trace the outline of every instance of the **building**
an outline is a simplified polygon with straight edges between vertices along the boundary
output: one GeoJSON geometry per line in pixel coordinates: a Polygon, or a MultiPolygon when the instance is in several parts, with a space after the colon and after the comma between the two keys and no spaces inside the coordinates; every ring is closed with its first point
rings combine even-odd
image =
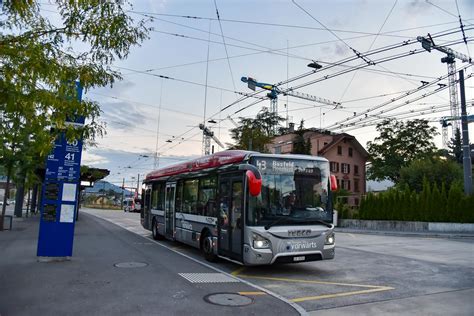
{"type": "MultiPolygon", "coordinates": [[[[329,160],[331,174],[335,175],[338,183],[338,187],[349,191],[350,195],[345,202],[351,205],[358,205],[360,200],[360,196],[366,194],[366,164],[368,156],[367,152],[354,136],[345,133],[337,134],[328,131],[315,129],[309,129],[303,132],[303,138],[305,142],[310,141],[311,145],[311,154],[317,156],[322,156],[329,160]]],[[[298,134],[294,132],[274,137],[271,144],[267,144],[267,150],[272,153],[279,154],[287,154],[292,152],[295,142],[298,141],[298,134]]],[[[290,131],[294,129],[290,125],[290,131]]]]}

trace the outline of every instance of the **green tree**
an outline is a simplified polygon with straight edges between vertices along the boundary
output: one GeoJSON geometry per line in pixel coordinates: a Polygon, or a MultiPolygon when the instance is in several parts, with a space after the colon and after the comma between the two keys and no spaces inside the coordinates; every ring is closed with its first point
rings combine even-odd
{"type": "MultiPolygon", "coordinates": [[[[127,13],[130,4],[125,0],[98,1],[94,0],[73,1],[65,0],[53,0],[49,2],[56,5],[59,18],[52,21],[42,14],[40,1],[31,0],[25,1],[5,0],[1,4],[3,33],[0,39],[0,122],[0,136],[3,141],[0,145],[0,163],[6,168],[7,184],[12,176],[20,175],[25,178],[44,159],[51,149],[56,135],[64,130],[69,140],[76,139],[81,136],[90,141],[104,133],[104,127],[98,120],[101,108],[97,102],[87,99],[77,100],[75,81],[79,81],[85,90],[110,85],[121,78],[120,73],[111,69],[112,61],[128,57],[131,47],[138,45],[147,38],[148,30],[145,20],[134,21],[127,13]],[[83,116],[88,120],[83,128],[78,129],[66,124],[66,120],[75,116],[83,116]]],[[[0,219],[0,231],[3,227],[4,204],[0,219]]]]}
{"type": "Polygon", "coordinates": [[[302,119],[299,127],[295,132],[296,135],[293,141],[293,146],[292,153],[294,154],[298,154],[311,155],[311,143],[309,138],[305,140],[304,138],[304,134],[306,131],[304,128],[304,120],[302,119]]]}
{"type": "Polygon", "coordinates": [[[415,160],[409,163],[406,167],[402,167],[400,171],[400,177],[397,186],[401,187],[408,185],[413,190],[420,192],[423,187],[423,179],[425,178],[432,184],[437,184],[439,188],[444,184],[448,189],[454,181],[462,181],[463,177],[462,168],[460,165],[453,161],[435,158],[431,158],[429,159],[415,160]]]}
{"type": "Polygon", "coordinates": [[[285,119],[276,114],[268,111],[268,109],[264,107],[257,115],[255,119],[239,117],[240,124],[241,125],[231,130],[231,137],[237,142],[233,148],[233,149],[252,150],[263,152],[267,152],[265,145],[271,142],[272,137],[275,136],[274,131],[276,126],[278,127],[279,123],[285,119]]]}
{"type": "Polygon", "coordinates": [[[369,161],[371,164],[367,174],[368,179],[377,180],[382,180],[389,179],[397,184],[400,177],[400,169],[414,160],[432,156],[436,149],[433,138],[436,134],[436,128],[429,125],[427,120],[415,120],[404,122],[393,120],[385,120],[377,125],[376,129],[381,134],[372,142],[368,142],[367,147],[369,155],[369,161]]]}
{"type": "Polygon", "coordinates": [[[463,158],[462,143],[461,134],[459,128],[455,130],[455,134],[453,139],[452,137],[450,141],[448,144],[449,152],[448,150],[450,158],[461,165],[463,162],[463,158]]]}

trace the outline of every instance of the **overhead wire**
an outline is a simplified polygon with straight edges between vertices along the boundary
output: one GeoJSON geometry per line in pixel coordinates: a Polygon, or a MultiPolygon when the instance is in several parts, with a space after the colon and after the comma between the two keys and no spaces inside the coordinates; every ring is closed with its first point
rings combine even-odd
{"type": "MultiPolygon", "coordinates": [[[[267,22],[251,21],[232,19],[221,19],[222,22],[236,23],[267,26],[278,27],[301,29],[316,30],[320,30],[322,31],[327,29],[319,27],[286,24],[272,23],[267,22]]],[[[193,20],[218,20],[215,18],[186,15],[170,14],[130,10],[127,12],[143,15],[145,14],[153,16],[161,16],[177,18],[181,18],[193,20]]],[[[382,36],[402,38],[406,38],[408,36],[396,35],[392,35],[392,33],[397,33],[425,28],[430,28],[445,25],[452,24],[455,22],[448,22],[444,23],[439,23],[431,25],[417,27],[413,27],[404,29],[389,31],[385,32],[381,34],[382,36]]],[[[337,29],[331,29],[332,31],[340,33],[358,34],[371,36],[375,35],[374,33],[358,31],[337,29]]]]}
{"type": "MultiPolygon", "coordinates": [[[[368,50],[371,50],[383,28],[388,20],[388,19],[392,13],[396,5],[398,0],[395,0],[395,1],[389,12],[385,18],[376,35],[369,46],[368,50]]],[[[352,83],[357,73],[357,71],[354,71],[350,80],[343,92],[340,98],[339,99],[339,103],[343,99],[348,90],[352,83]]]]}
{"type": "MultiPolygon", "coordinates": [[[[379,109],[411,95],[421,91],[432,86],[449,75],[442,76],[439,80],[433,81],[403,94],[398,97],[393,98],[381,104],[375,106],[367,110],[341,121],[334,123],[326,128],[329,130],[340,129],[346,126],[351,126],[360,123],[373,114],[371,112],[379,109]],[[361,116],[363,118],[356,119],[361,116]]],[[[419,100],[440,92],[449,88],[449,85],[443,85],[432,91],[426,93],[413,99],[406,101],[402,104],[397,104],[390,107],[380,111],[375,114],[382,114],[412,103],[419,100]]],[[[469,74],[465,79],[467,79],[473,76],[473,74],[469,74]]],[[[464,69],[470,67],[470,64],[461,68],[464,69]]],[[[457,79],[456,83],[459,81],[457,79]]]]}
{"type": "Polygon", "coordinates": [[[455,0],[456,6],[457,11],[459,19],[460,27],[463,37],[464,43],[465,43],[469,58],[471,59],[469,48],[468,44],[467,43],[466,35],[465,34],[464,27],[461,16],[457,0],[455,0]]]}
{"type": "Polygon", "coordinates": [[[296,0],[292,0],[292,3],[296,5],[298,8],[304,12],[315,21],[320,24],[323,28],[329,32],[340,41],[350,49],[357,57],[361,59],[365,62],[371,65],[372,61],[365,56],[354,48],[341,38],[334,32],[328,28],[320,21],[316,18],[308,11],[296,2],[296,0]]]}
{"type": "Polygon", "coordinates": [[[216,0],[214,0],[214,4],[218,21],[221,33],[223,44],[224,42],[225,54],[226,52],[227,61],[231,77],[234,90],[237,90],[236,87],[233,74],[232,68],[230,62],[229,56],[225,39],[221,21],[219,11],[218,9],[216,0]]]}

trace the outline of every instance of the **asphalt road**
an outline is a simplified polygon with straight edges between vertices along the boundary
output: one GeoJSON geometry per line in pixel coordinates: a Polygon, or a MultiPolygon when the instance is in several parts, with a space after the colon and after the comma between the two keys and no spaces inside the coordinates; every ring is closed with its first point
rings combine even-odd
{"type": "MultiPolygon", "coordinates": [[[[309,314],[328,315],[342,315],[358,313],[368,315],[393,314],[448,315],[474,315],[474,243],[472,238],[453,239],[445,238],[428,238],[421,236],[389,236],[369,234],[337,233],[336,240],[336,259],[327,261],[258,267],[243,267],[222,260],[212,266],[281,296],[287,300],[297,304],[309,314]]],[[[141,228],[139,221],[139,214],[105,210],[83,209],[83,211],[108,220],[128,230],[151,239],[150,232],[141,228]]],[[[173,251],[193,258],[206,264],[198,250],[176,242],[164,241],[160,245],[173,251]]]]}
{"type": "Polygon", "coordinates": [[[75,225],[74,251],[71,260],[50,260],[46,262],[38,261],[36,250],[38,238],[39,215],[26,218],[15,218],[12,230],[0,232],[0,316],[17,315],[275,315],[299,315],[292,303],[271,295],[243,280],[239,280],[223,272],[178,253],[102,219],[88,214],[81,213],[79,222],[75,225]]]}

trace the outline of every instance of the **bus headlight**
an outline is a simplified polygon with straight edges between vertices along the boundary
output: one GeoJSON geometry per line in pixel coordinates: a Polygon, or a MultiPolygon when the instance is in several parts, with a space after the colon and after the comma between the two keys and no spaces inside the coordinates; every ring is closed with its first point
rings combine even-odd
{"type": "Polygon", "coordinates": [[[335,235],[332,233],[331,233],[326,236],[325,245],[333,245],[335,242],[335,235]]]}
{"type": "Polygon", "coordinates": [[[258,234],[254,233],[252,233],[253,248],[258,249],[266,249],[270,248],[270,241],[267,239],[263,237],[258,234]]]}

